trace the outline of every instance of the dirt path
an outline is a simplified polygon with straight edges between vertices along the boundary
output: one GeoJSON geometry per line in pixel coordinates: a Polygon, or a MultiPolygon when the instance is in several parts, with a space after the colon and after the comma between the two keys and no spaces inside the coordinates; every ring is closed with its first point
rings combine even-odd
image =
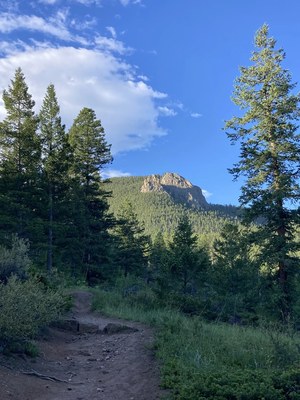
{"type": "Polygon", "coordinates": [[[158,367],[155,361],[151,347],[153,340],[152,330],[140,324],[121,321],[116,319],[103,317],[90,311],[91,299],[91,294],[83,291],[74,292],[75,304],[64,328],[70,329],[51,328],[50,335],[37,343],[41,354],[36,360],[26,359],[19,357],[7,358],[0,355],[0,400],[7,400],[138,400],[151,400],[160,399],[163,393],[159,388],[159,380],[158,367]]]}

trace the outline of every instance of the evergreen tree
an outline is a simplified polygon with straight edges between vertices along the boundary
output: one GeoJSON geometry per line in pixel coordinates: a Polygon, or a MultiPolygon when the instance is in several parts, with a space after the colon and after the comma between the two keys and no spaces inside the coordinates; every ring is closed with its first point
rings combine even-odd
{"type": "Polygon", "coordinates": [[[256,314],[258,304],[260,299],[259,292],[261,280],[255,249],[249,239],[249,234],[248,230],[236,224],[229,223],[224,226],[219,238],[215,240],[213,247],[213,253],[214,262],[211,271],[210,277],[214,288],[219,297],[220,310],[229,317],[233,321],[237,321],[242,317],[252,317],[256,314]]]}
{"type": "Polygon", "coordinates": [[[105,191],[101,177],[101,172],[104,166],[112,160],[110,148],[105,139],[104,130],[94,111],[88,108],[83,108],[75,120],[69,132],[69,139],[73,154],[73,158],[72,173],[73,177],[71,198],[74,218],[76,227],[73,231],[73,244],[76,248],[74,252],[77,256],[76,264],[82,266],[87,277],[99,274],[100,278],[101,270],[105,269],[110,261],[110,246],[108,230],[113,224],[112,218],[108,211],[108,207],[107,198],[109,194],[105,191]]]}
{"type": "Polygon", "coordinates": [[[63,228],[66,217],[65,213],[67,212],[65,204],[67,200],[68,171],[70,166],[71,156],[64,125],[61,124],[60,110],[55,91],[54,84],[48,86],[39,116],[40,122],[40,136],[42,148],[42,185],[45,196],[43,200],[43,205],[41,208],[45,214],[41,216],[46,220],[47,240],[47,272],[51,273],[53,265],[53,257],[54,237],[59,242],[59,233],[63,228]]]}
{"type": "Polygon", "coordinates": [[[171,275],[174,285],[179,286],[178,290],[185,294],[196,289],[199,285],[203,284],[206,278],[206,274],[209,261],[208,255],[204,249],[199,249],[197,245],[197,238],[193,231],[192,226],[186,214],[180,219],[174,234],[173,239],[170,245],[169,258],[169,263],[171,275]]]}
{"type": "Polygon", "coordinates": [[[160,275],[162,274],[166,267],[168,254],[167,247],[165,241],[161,232],[159,232],[151,243],[149,257],[149,280],[153,280],[160,279],[160,275]]]}
{"type": "Polygon", "coordinates": [[[275,48],[276,41],[268,36],[268,26],[264,25],[258,31],[255,38],[256,49],[251,58],[253,65],[241,68],[241,76],[237,79],[234,93],[233,100],[244,112],[243,116],[233,118],[227,122],[228,136],[233,143],[240,142],[241,149],[240,160],[230,171],[236,178],[242,175],[246,178],[240,198],[241,204],[248,207],[245,214],[245,222],[249,224],[259,218],[263,218],[259,231],[255,236],[264,250],[265,261],[277,269],[277,280],[281,289],[280,306],[284,321],[288,318],[290,307],[290,286],[295,269],[295,263],[292,256],[297,248],[294,240],[295,228],[299,221],[299,210],[289,206],[289,202],[296,205],[300,198],[299,178],[300,174],[300,138],[295,121],[299,119],[299,95],[293,94],[294,85],[291,81],[291,76],[281,65],[285,57],[283,50],[275,48]]]}
{"type": "Polygon", "coordinates": [[[115,241],[116,245],[116,261],[120,269],[123,273],[125,277],[131,274],[138,276],[145,276],[148,259],[149,245],[150,238],[144,233],[144,227],[138,220],[131,203],[127,203],[123,207],[118,217],[117,225],[114,230],[115,241]]]}
{"type": "Polygon", "coordinates": [[[32,240],[34,233],[38,234],[37,230],[39,225],[36,213],[36,202],[38,197],[37,188],[37,181],[39,173],[40,153],[40,143],[37,134],[37,128],[38,120],[33,111],[34,103],[28,89],[22,69],[18,68],[9,88],[3,92],[3,100],[6,113],[6,117],[0,125],[0,157],[1,221],[3,221],[1,233],[2,238],[8,233],[16,233],[22,237],[27,237],[32,240]]]}
{"type": "Polygon", "coordinates": [[[112,161],[110,149],[111,146],[107,144],[104,133],[104,129],[101,124],[100,120],[97,119],[94,110],[84,107],[74,121],[69,133],[70,137],[70,143],[74,152],[74,172],[83,186],[86,194],[88,195],[91,189],[91,193],[101,180],[101,176],[100,173],[104,166],[112,161]]]}

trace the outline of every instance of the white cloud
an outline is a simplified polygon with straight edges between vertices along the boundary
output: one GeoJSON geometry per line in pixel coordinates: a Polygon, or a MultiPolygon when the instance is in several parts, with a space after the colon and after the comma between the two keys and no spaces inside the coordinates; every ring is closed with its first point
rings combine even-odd
{"type": "Polygon", "coordinates": [[[63,23],[63,18],[64,18],[62,13],[57,14],[56,18],[50,18],[48,23],[45,19],[34,15],[18,15],[11,13],[2,13],[0,16],[0,32],[5,33],[9,33],[15,30],[20,29],[26,29],[32,31],[37,31],[49,34],[63,40],[72,40],[72,37],[70,33],[63,23]]]}
{"type": "Polygon", "coordinates": [[[194,118],[199,118],[203,116],[201,113],[200,113],[193,112],[189,115],[194,118]]]}
{"type": "Polygon", "coordinates": [[[106,30],[110,32],[111,36],[115,39],[117,36],[117,34],[115,28],[111,26],[107,26],[106,29],[106,30]]]}
{"type": "Polygon", "coordinates": [[[120,2],[123,6],[127,6],[131,4],[142,4],[142,0],[120,0],[120,2]]]}
{"type": "Polygon", "coordinates": [[[19,1],[17,0],[0,0],[0,9],[6,10],[11,12],[15,12],[19,10],[19,1]]]}
{"type": "Polygon", "coordinates": [[[86,6],[95,5],[101,5],[101,0],[72,0],[74,1],[81,4],[86,6]]]}
{"type": "MultiPolygon", "coordinates": [[[[147,148],[153,139],[167,133],[158,124],[160,112],[156,105],[156,99],[165,99],[166,95],[155,90],[150,86],[141,81],[134,80],[135,72],[134,68],[113,55],[103,51],[69,47],[51,48],[28,48],[24,51],[11,54],[4,58],[0,59],[0,91],[6,88],[12,79],[16,68],[21,67],[24,73],[30,90],[39,108],[48,85],[51,81],[55,86],[61,108],[61,112],[64,123],[69,127],[76,116],[83,107],[89,107],[95,110],[97,117],[101,120],[106,132],[108,142],[112,144],[112,153],[136,149],[147,148]]],[[[5,117],[3,105],[0,101],[0,117],[5,117]]]]}
{"type": "Polygon", "coordinates": [[[140,75],[137,77],[143,81],[148,82],[149,80],[150,79],[146,76],[144,75],[140,75]]]}
{"type": "MultiPolygon", "coordinates": [[[[87,6],[96,5],[101,5],[101,0],[69,0],[75,2],[76,2],[83,5],[87,6]]],[[[39,4],[40,3],[48,5],[53,5],[58,3],[62,1],[60,0],[39,0],[39,4]]]]}
{"type": "Polygon", "coordinates": [[[99,49],[104,50],[111,52],[115,52],[123,55],[124,54],[131,52],[133,50],[130,48],[125,46],[124,43],[120,41],[113,38],[109,38],[104,36],[97,36],[95,39],[95,44],[99,49]]]}
{"type": "MultiPolygon", "coordinates": [[[[61,9],[54,16],[50,16],[47,20],[41,17],[33,15],[20,15],[12,13],[4,13],[0,14],[0,32],[8,34],[16,30],[20,29],[47,34],[63,41],[76,42],[82,45],[86,45],[91,42],[87,39],[78,35],[73,35],[68,28],[68,9],[61,9]]],[[[86,20],[85,25],[81,23],[78,28],[84,29],[89,27],[95,22],[92,20],[86,20]]],[[[76,21],[72,20],[70,24],[77,29],[76,21]]]]}
{"type": "Polygon", "coordinates": [[[177,114],[177,112],[173,109],[170,108],[166,106],[162,106],[158,107],[158,109],[161,115],[169,117],[178,115],[177,114]]]}
{"type": "Polygon", "coordinates": [[[39,3],[50,5],[54,5],[54,4],[58,3],[59,0],[39,0],[39,3]]]}
{"type": "Polygon", "coordinates": [[[103,172],[102,173],[103,178],[106,179],[117,177],[124,177],[131,176],[131,173],[127,172],[120,171],[120,170],[109,169],[103,172]]]}
{"type": "Polygon", "coordinates": [[[202,193],[206,199],[207,199],[213,195],[213,194],[208,191],[204,189],[200,189],[202,190],[202,193]]]}

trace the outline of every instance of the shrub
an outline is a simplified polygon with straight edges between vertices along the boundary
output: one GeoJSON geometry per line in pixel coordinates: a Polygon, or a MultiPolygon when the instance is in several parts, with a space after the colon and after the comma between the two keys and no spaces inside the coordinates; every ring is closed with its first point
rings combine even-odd
{"type": "Polygon", "coordinates": [[[56,319],[64,307],[65,302],[64,298],[59,292],[52,290],[45,290],[42,284],[33,279],[22,282],[14,276],[8,279],[7,284],[0,284],[0,340],[6,345],[13,341],[20,341],[30,339],[36,336],[40,328],[48,324],[52,321],[56,319]]]}
{"type": "Polygon", "coordinates": [[[25,278],[27,271],[31,264],[31,262],[28,256],[29,244],[27,240],[21,239],[16,235],[12,235],[11,248],[6,248],[0,245],[0,282],[6,283],[9,277],[13,275],[17,276],[20,278],[25,278]]]}
{"type": "MultiPolygon", "coordinates": [[[[284,372],[277,371],[241,370],[229,370],[220,371],[209,371],[187,375],[184,383],[182,378],[180,385],[172,381],[177,390],[174,397],[177,400],[250,400],[300,400],[300,370],[291,369],[284,372]]],[[[174,381],[174,371],[171,371],[173,366],[168,366],[171,367],[169,372],[174,381]]]]}

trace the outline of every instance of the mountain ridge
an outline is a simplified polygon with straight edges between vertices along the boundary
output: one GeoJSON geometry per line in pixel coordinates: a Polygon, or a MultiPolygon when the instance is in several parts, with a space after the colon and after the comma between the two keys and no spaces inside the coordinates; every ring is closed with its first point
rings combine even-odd
{"type": "Polygon", "coordinates": [[[157,174],[153,174],[146,177],[141,188],[141,193],[156,192],[165,192],[171,196],[175,200],[183,203],[192,208],[201,209],[207,209],[208,204],[204,196],[200,187],[193,185],[190,181],[178,174],[173,172],[167,172],[162,175],[157,174]]]}
{"type": "MultiPolygon", "coordinates": [[[[195,233],[209,242],[214,237],[219,233],[226,221],[237,219],[239,214],[238,208],[230,205],[220,205],[207,203],[205,199],[205,207],[196,207],[190,202],[183,201],[181,197],[171,195],[165,190],[145,190],[145,183],[152,176],[158,176],[158,173],[146,176],[134,176],[110,178],[107,182],[106,189],[112,193],[108,199],[110,207],[110,211],[117,217],[126,203],[130,202],[133,206],[139,220],[145,226],[145,233],[154,238],[159,232],[163,234],[166,239],[170,238],[173,234],[180,218],[185,214],[187,214],[192,225],[195,233]],[[140,190],[144,187],[143,192],[140,190]]],[[[192,185],[189,180],[185,180],[186,189],[190,191],[192,185]]],[[[175,173],[168,173],[174,177],[175,173]]],[[[160,177],[156,182],[160,182],[160,177]]],[[[167,183],[164,179],[162,183],[167,183]]],[[[175,174],[183,179],[180,175],[175,174]]],[[[172,185],[164,185],[168,187],[172,185]]]]}

